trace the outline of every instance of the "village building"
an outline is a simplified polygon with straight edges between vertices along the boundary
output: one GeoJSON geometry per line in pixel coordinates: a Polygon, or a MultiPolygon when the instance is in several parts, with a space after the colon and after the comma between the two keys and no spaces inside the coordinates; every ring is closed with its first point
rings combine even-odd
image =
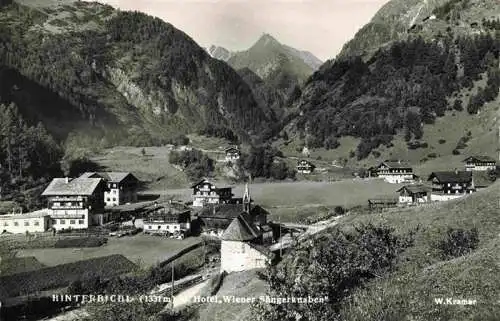
{"type": "Polygon", "coordinates": [[[495,159],[491,157],[487,156],[472,156],[462,160],[465,164],[465,170],[468,171],[482,171],[495,170],[497,165],[495,159]]]}
{"type": "Polygon", "coordinates": [[[416,177],[413,172],[411,165],[406,162],[401,161],[388,160],[381,163],[377,168],[376,172],[378,177],[382,178],[386,181],[390,183],[396,184],[403,183],[410,183],[414,181],[416,177]]]}
{"type": "Polygon", "coordinates": [[[36,233],[43,232],[47,231],[50,227],[50,217],[46,210],[40,210],[31,213],[19,214],[12,214],[0,215],[0,234],[5,232],[10,233],[36,233]]]}
{"type": "Polygon", "coordinates": [[[299,160],[296,168],[298,173],[305,174],[309,174],[313,172],[315,168],[315,165],[310,162],[306,160],[299,160]]]}
{"type": "Polygon", "coordinates": [[[444,201],[461,197],[474,192],[475,188],[473,178],[473,173],[470,171],[460,171],[456,170],[454,171],[446,171],[434,172],[429,176],[428,181],[432,181],[431,201],[444,201]]]}
{"type": "Polygon", "coordinates": [[[272,255],[271,251],[263,244],[262,233],[252,222],[253,220],[248,213],[242,213],[233,219],[231,223],[221,236],[221,272],[226,272],[228,273],[260,268],[265,268],[267,263],[271,261],[272,255]]]}
{"type": "Polygon", "coordinates": [[[129,203],[137,202],[137,192],[139,180],[132,174],[127,172],[86,172],[79,177],[84,178],[102,178],[106,182],[108,189],[104,193],[105,206],[116,206],[129,203]]]}
{"type": "Polygon", "coordinates": [[[167,210],[163,209],[164,210],[159,210],[152,214],[143,220],[143,229],[145,234],[159,234],[179,236],[185,237],[189,234],[191,227],[191,216],[189,210],[185,211],[172,211],[171,209],[167,210]]]}
{"type": "Polygon", "coordinates": [[[206,207],[199,211],[196,215],[202,234],[218,237],[221,237],[224,232],[235,218],[243,213],[247,213],[251,219],[251,223],[264,233],[264,238],[268,239],[272,239],[272,232],[267,225],[267,217],[269,213],[259,205],[253,205],[248,186],[246,185],[241,204],[217,204],[206,207]]]}
{"type": "Polygon", "coordinates": [[[431,188],[427,186],[420,184],[416,184],[414,185],[406,185],[401,188],[397,191],[399,194],[399,204],[403,204],[412,205],[430,202],[430,196],[431,188]]]}
{"type": "Polygon", "coordinates": [[[231,147],[232,148],[227,148],[225,151],[225,161],[228,162],[234,162],[240,159],[241,155],[241,153],[237,148],[231,147]]]}
{"type": "Polygon", "coordinates": [[[191,186],[193,190],[193,196],[192,194],[193,202],[192,207],[202,207],[209,204],[225,204],[230,202],[233,195],[231,187],[218,188],[212,183],[205,179],[191,186]]]}
{"type": "Polygon", "coordinates": [[[41,195],[47,197],[48,205],[48,214],[51,219],[51,225],[55,230],[72,229],[86,229],[92,225],[101,225],[108,221],[107,214],[104,213],[104,191],[107,189],[106,184],[101,178],[78,178],[72,179],[67,177],[65,178],[55,178],[44,191],[41,195]]]}

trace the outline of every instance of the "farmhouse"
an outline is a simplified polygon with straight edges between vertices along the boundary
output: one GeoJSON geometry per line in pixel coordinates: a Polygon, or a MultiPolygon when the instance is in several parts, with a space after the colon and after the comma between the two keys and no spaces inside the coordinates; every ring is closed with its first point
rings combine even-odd
{"type": "Polygon", "coordinates": [[[225,158],[226,162],[233,162],[239,160],[241,155],[240,151],[236,148],[232,147],[231,148],[227,148],[225,151],[225,158]]]}
{"type": "Polygon", "coordinates": [[[495,170],[496,168],[496,161],[494,158],[487,156],[472,156],[462,160],[465,164],[465,170],[468,171],[480,171],[495,170]]]}
{"type": "Polygon", "coordinates": [[[262,232],[252,223],[252,219],[250,215],[245,212],[234,218],[222,235],[221,248],[221,272],[235,272],[259,268],[265,268],[267,263],[271,261],[271,253],[262,243],[262,232]]]}
{"type": "Polygon", "coordinates": [[[377,173],[378,177],[382,178],[386,181],[390,183],[408,183],[412,182],[415,178],[412,167],[408,163],[398,160],[388,160],[381,163],[377,168],[377,173]]]}
{"type": "Polygon", "coordinates": [[[94,172],[86,172],[79,177],[84,178],[102,178],[106,182],[108,189],[104,193],[104,199],[106,206],[116,206],[137,201],[137,190],[139,181],[133,174],[126,172],[102,172],[98,173],[94,172]]]}
{"type": "Polygon", "coordinates": [[[399,194],[399,204],[416,204],[425,203],[430,201],[430,196],[431,188],[421,184],[417,184],[413,185],[406,185],[401,188],[397,191],[399,194]]]}
{"type": "Polygon", "coordinates": [[[50,217],[46,210],[41,210],[35,212],[23,214],[14,214],[0,215],[0,234],[5,232],[12,233],[29,233],[44,232],[50,228],[50,217]]]}
{"type": "Polygon", "coordinates": [[[315,165],[310,162],[306,160],[299,160],[297,164],[297,172],[303,174],[309,174],[313,172],[315,168],[315,165]]]}
{"type": "Polygon", "coordinates": [[[428,179],[432,183],[431,201],[443,201],[458,198],[471,193],[475,191],[475,189],[472,172],[468,171],[460,171],[457,170],[453,171],[432,172],[428,179]]]}
{"type": "Polygon", "coordinates": [[[144,233],[149,234],[165,234],[174,235],[185,236],[189,233],[191,226],[191,220],[190,211],[182,211],[184,212],[176,211],[169,210],[167,211],[163,210],[151,215],[144,219],[144,233]]]}
{"type": "Polygon", "coordinates": [[[51,225],[55,230],[72,229],[85,229],[94,224],[101,225],[107,220],[107,216],[103,214],[104,206],[104,192],[107,188],[105,182],[100,178],[79,178],[71,179],[67,177],[65,178],[55,178],[44,191],[41,196],[47,196],[48,204],[48,213],[51,219],[51,225]]]}
{"type": "Polygon", "coordinates": [[[193,190],[193,196],[192,194],[193,202],[193,207],[202,207],[207,204],[224,204],[230,202],[233,195],[231,187],[218,188],[212,183],[205,179],[191,186],[193,190]]]}

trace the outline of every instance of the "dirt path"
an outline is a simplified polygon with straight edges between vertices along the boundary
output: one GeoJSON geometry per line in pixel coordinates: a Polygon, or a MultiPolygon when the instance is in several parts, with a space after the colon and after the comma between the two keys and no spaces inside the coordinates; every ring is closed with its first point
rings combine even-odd
{"type": "Polygon", "coordinates": [[[174,304],[174,308],[193,303],[193,298],[196,296],[200,295],[201,290],[203,289],[205,285],[207,285],[210,280],[211,279],[208,279],[204,281],[180,292],[176,295],[175,294],[173,302],[174,304]]]}

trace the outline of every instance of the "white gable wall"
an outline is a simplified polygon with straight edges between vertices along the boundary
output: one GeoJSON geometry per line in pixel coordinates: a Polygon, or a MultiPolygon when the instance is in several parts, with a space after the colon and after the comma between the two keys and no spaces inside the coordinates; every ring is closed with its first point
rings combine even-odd
{"type": "Polygon", "coordinates": [[[221,271],[231,272],[235,272],[259,268],[265,268],[268,259],[265,255],[253,248],[245,242],[235,241],[227,241],[223,240],[221,243],[221,271]]]}

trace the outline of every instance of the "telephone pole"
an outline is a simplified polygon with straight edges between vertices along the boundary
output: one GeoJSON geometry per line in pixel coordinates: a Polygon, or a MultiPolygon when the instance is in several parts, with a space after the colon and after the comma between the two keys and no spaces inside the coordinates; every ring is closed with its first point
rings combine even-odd
{"type": "Polygon", "coordinates": [[[283,244],[282,229],[281,219],[279,215],[279,229],[280,245],[280,260],[282,257],[282,248],[283,244]]]}
{"type": "Polygon", "coordinates": [[[171,296],[172,310],[174,306],[174,261],[172,261],[171,270],[171,296]]]}

